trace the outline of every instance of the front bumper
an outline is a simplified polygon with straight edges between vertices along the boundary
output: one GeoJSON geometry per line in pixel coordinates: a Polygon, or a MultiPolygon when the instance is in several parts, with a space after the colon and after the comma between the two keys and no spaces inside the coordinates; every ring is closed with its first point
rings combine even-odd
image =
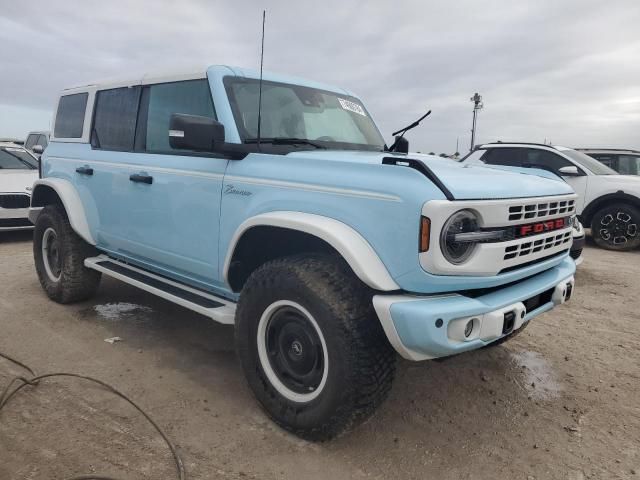
{"type": "Polygon", "coordinates": [[[416,361],[448,356],[482,347],[522,327],[524,323],[566,301],[571,297],[574,287],[575,262],[567,256],[560,264],[539,274],[503,288],[493,289],[488,293],[473,297],[457,294],[448,294],[428,296],[402,295],[376,295],[373,299],[374,307],[390,342],[402,357],[416,361]],[[465,336],[465,328],[472,324],[471,331],[465,336]]]}
{"type": "Polygon", "coordinates": [[[29,220],[29,208],[0,208],[0,231],[28,229],[33,228],[33,224],[29,220]]]}

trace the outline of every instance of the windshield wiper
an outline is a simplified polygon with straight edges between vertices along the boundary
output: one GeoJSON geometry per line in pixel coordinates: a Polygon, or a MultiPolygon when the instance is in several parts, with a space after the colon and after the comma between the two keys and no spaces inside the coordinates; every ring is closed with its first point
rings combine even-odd
{"type": "Polygon", "coordinates": [[[396,138],[394,142],[388,149],[389,152],[398,151],[404,153],[408,153],[408,142],[406,140],[402,140],[406,132],[414,128],[419,125],[421,121],[431,114],[431,110],[430,110],[416,121],[405,127],[391,134],[396,138]],[[403,148],[399,147],[403,144],[403,148]]]}
{"type": "MultiPolygon", "coordinates": [[[[309,145],[314,147],[318,149],[326,149],[326,147],[310,140],[301,138],[287,137],[278,137],[274,138],[260,138],[260,143],[270,143],[276,145],[294,145],[298,144],[303,145],[309,145]]],[[[253,138],[244,140],[245,143],[258,143],[258,138],[253,138]]]]}

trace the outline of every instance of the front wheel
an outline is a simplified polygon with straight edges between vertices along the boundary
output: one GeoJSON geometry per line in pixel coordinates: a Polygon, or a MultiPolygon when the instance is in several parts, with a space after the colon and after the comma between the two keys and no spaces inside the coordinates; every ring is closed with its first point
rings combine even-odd
{"type": "Polygon", "coordinates": [[[640,246],[640,210],[631,205],[623,203],[617,203],[603,207],[594,214],[591,226],[592,237],[597,245],[610,250],[625,251],[634,249],[640,246]]]}
{"type": "Polygon", "coordinates": [[[303,438],[316,441],[328,440],[368,418],[386,397],[391,387],[395,369],[395,353],[389,344],[373,309],[371,293],[354,275],[341,259],[330,256],[306,255],[274,260],[263,265],[251,275],[241,294],[236,319],[236,345],[239,357],[250,387],[267,414],[282,427],[303,438]]]}
{"type": "Polygon", "coordinates": [[[101,273],[84,267],[84,260],[88,257],[96,255],[96,250],[77,235],[71,226],[65,211],[60,205],[47,205],[37,217],[34,232],[33,249],[36,271],[41,285],[47,294],[49,298],[59,303],[69,303],[86,299],[93,295],[97,289],[101,278],[101,273]]]}

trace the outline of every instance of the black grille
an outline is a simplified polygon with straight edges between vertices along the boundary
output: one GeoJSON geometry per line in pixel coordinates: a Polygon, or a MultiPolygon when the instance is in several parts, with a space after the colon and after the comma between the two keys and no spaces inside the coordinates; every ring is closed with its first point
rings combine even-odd
{"type": "Polygon", "coordinates": [[[25,227],[29,227],[33,226],[30,220],[26,218],[17,218],[15,219],[0,219],[0,228],[10,228],[25,227]]]}
{"type": "Polygon", "coordinates": [[[559,257],[567,253],[567,249],[560,252],[543,257],[527,262],[509,267],[500,270],[498,274],[501,274],[516,270],[548,260],[552,259],[555,257],[559,257]]]}
{"type": "Polygon", "coordinates": [[[573,259],[577,259],[581,256],[582,252],[582,249],[576,249],[570,251],[570,255],[573,259]]]}
{"type": "Polygon", "coordinates": [[[24,208],[28,208],[30,205],[30,199],[29,195],[23,194],[7,194],[3,195],[0,195],[0,208],[11,209],[24,208]]]}

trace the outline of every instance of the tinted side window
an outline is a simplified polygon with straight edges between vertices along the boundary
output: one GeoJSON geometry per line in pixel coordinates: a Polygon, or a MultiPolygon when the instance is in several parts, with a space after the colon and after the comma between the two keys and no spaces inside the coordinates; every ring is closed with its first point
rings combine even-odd
{"type": "Polygon", "coordinates": [[[38,135],[30,134],[32,135],[29,135],[25,143],[25,148],[30,149],[36,144],[36,141],[38,137],[38,135]]]}
{"type": "Polygon", "coordinates": [[[91,143],[93,147],[110,150],[133,150],[138,107],[141,87],[125,87],[115,89],[98,91],[96,99],[93,128],[91,134],[91,143]]]}
{"type": "Polygon", "coordinates": [[[590,154],[590,156],[592,156],[605,165],[616,170],[618,169],[617,160],[617,156],[613,155],[605,154],[607,155],[595,154],[590,154]]]}
{"type": "Polygon", "coordinates": [[[619,168],[617,169],[620,174],[627,175],[636,175],[640,174],[640,156],[628,155],[619,155],[619,168]]]}
{"type": "Polygon", "coordinates": [[[40,145],[44,148],[46,148],[48,145],[48,140],[46,135],[40,135],[36,144],[36,145],[40,145]]]}
{"type": "Polygon", "coordinates": [[[81,93],[63,96],[60,99],[56,116],[54,130],[54,136],[60,138],[80,138],[82,136],[86,106],[88,97],[88,93],[81,93]]]}
{"type": "Polygon", "coordinates": [[[169,146],[169,128],[170,116],[175,113],[179,113],[204,116],[216,119],[209,84],[206,79],[202,79],[152,85],[144,88],[148,90],[148,114],[146,120],[146,136],[145,147],[147,151],[158,152],[177,152],[169,146]]]}
{"type": "Polygon", "coordinates": [[[499,165],[517,167],[521,167],[523,162],[521,153],[523,149],[517,148],[493,148],[488,150],[483,156],[481,160],[487,164],[494,165],[499,165]]]}
{"type": "Polygon", "coordinates": [[[538,168],[543,168],[548,170],[557,171],[561,168],[567,166],[573,166],[573,163],[572,163],[560,156],[546,150],[530,149],[526,149],[525,158],[523,166],[538,168]]]}

